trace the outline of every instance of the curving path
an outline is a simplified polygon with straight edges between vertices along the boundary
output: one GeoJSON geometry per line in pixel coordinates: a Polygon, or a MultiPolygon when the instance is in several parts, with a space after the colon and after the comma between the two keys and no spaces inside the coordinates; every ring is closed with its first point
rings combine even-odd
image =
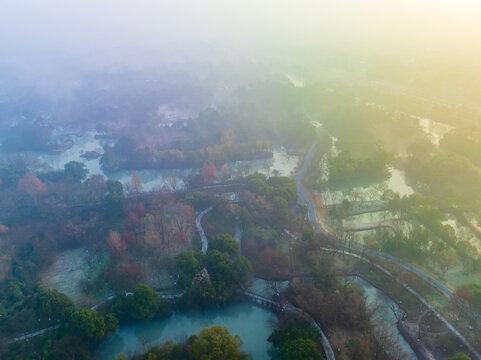
{"type": "MultiPolygon", "coordinates": [[[[318,232],[326,236],[330,241],[334,242],[343,247],[348,247],[343,241],[321,227],[317,218],[317,214],[316,209],[307,191],[302,183],[303,178],[312,161],[313,156],[318,146],[317,141],[316,140],[307,154],[302,169],[293,177],[297,182],[299,202],[308,206],[308,217],[314,229],[318,232]]],[[[394,256],[378,251],[350,243],[349,248],[354,249],[370,256],[398,264],[407,270],[414,273],[429,283],[444,295],[449,298],[457,296],[451,289],[441,282],[422,270],[403,260],[394,256]]],[[[477,321],[481,323],[481,317],[470,310],[472,316],[477,319],[477,321]]]]}
{"type": "MultiPolygon", "coordinates": [[[[248,291],[244,291],[243,293],[252,300],[257,301],[262,305],[268,304],[274,307],[284,309],[292,312],[301,313],[312,321],[319,330],[321,334],[322,338],[322,344],[326,354],[328,360],[335,360],[334,353],[327,338],[319,325],[310,315],[295,307],[291,305],[285,305],[266,298],[253,293],[248,291]]],[[[202,251],[205,252],[207,251],[207,240],[203,229],[201,224],[201,220],[203,216],[212,210],[212,206],[199,213],[196,219],[196,226],[202,241],[202,251]],[[204,248],[204,243],[205,245],[205,251],[204,248]]],[[[236,224],[236,238],[240,243],[240,238],[242,235],[242,231],[238,228],[238,224],[236,224]]]]}
{"type": "Polygon", "coordinates": [[[260,305],[267,306],[271,308],[277,308],[282,310],[280,311],[285,311],[284,310],[295,313],[300,314],[312,322],[321,333],[321,339],[322,345],[328,360],[335,360],[335,356],[331,346],[326,336],[322,330],[320,326],[310,315],[298,308],[294,306],[287,304],[283,304],[261,296],[254,293],[248,291],[244,291],[244,295],[253,301],[260,304],[260,305]]]}
{"type": "MultiPolygon", "coordinates": [[[[300,203],[307,205],[308,211],[308,217],[315,231],[324,235],[332,242],[337,244],[343,248],[350,248],[373,257],[395,263],[401,266],[405,269],[417,275],[429,283],[443,294],[449,298],[455,296],[452,290],[442,283],[420,269],[399,258],[375,250],[352,244],[348,245],[328,231],[321,227],[318,220],[315,206],[303,184],[302,181],[311,163],[318,146],[318,138],[313,144],[306,155],[302,168],[293,178],[296,182],[298,189],[298,197],[300,203]]],[[[453,327],[445,318],[414,290],[404,283],[406,288],[424,304],[433,311],[444,324],[460,339],[476,358],[481,360],[481,356],[462,334],[453,327]]],[[[395,276],[372,260],[367,261],[389,276],[397,280],[395,276]]],[[[480,316],[468,310],[475,319],[479,322],[480,316]]],[[[366,259],[357,254],[349,253],[360,258],[366,259]]],[[[333,248],[328,251],[338,251],[333,248]]]]}
{"type": "Polygon", "coordinates": [[[202,252],[206,254],[208,247],[208,242],[204,231],[201,224],[201,221],[204,215],[205,215],[213,209],[211,205],[210,207],[204,210],[200,213],[198,215],[195,221],[197,229],[201,238],[202,246],[202,252]]]}
{"type": "Polygon", "coordinates": [[[452,324],[442,315],[426,300],[416,291],[407,284],[393,274],[391,272],[380,265],[367,258],[360,255],[343,250],[338,250],[329,248],[321,247],[320,249],[324,251],[329,252],[337,253],[354,257],[368,263],[395,280],[405,288],[409,292],[413,295],[435,315],[457,338],[468,348],[472,355],[475,355],[477,359],[481,359],[481,355],[458,330],[456,330],[452,324]]]}
{"type": "Polygon", "coordinates": [[[20,341],[24,340],[28,341],[30,338],[38,336],[55,329],[59,328],[59,325],[54,325],[56,326],[53,326],[36,331],[35,332],[27,333],[23,335],[9,340],[5,342],[5,344],[9,344],[20,341]]]}

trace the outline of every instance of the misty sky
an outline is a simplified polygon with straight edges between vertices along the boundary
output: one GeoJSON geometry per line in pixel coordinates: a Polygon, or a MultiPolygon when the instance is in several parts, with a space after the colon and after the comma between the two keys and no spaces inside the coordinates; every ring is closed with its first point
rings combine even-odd
{"type": "Polygon", "coordinates": [[[87,0],[77,1],[55,0],[0,0],[0,35],[1,53],[5,55],[21,55],[25,53],[43,55],[64,55],[101,52],[107,49],[126,48],[158,48],[167,44],[186,46],[196,43],[220,44],[227,47],[248,49],[252,47],[278,47],[296,45],[319,46],[325,43],[367,44],[417,43],[422,46],[466,43],[472,44],[479,40],[481,17],[481,2],[477,0],[308,0],[293,1],[273,0],[247,0],[242,1],[224,0],[203,1],[185,0],[168,1],[162,0],[87,0]]]}

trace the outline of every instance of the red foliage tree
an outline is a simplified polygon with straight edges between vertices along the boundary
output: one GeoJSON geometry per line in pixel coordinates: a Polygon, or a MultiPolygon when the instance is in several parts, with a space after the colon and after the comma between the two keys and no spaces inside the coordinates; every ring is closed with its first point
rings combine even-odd
{"type": "Polygon", "coordinates": [[[137,285],[141,283],[145,283],[147,279],[147,274],[141,265],[134,263],[129,264],[124,264],[120,267],[116,268],[112,275],[112,280],[115,284],[117,288],[124,290],[131,290],[135,289],[137,285]]]}
{"type": "Polygon", "coordinates": [[[466,287],[462,287],[464,288],[461,288],[456,291],[456,295],[460,298],[467,302],[467,303],[471,304],[475,301],[474,300],[475,297],[473,292],[470,288],[466,287]]]}
{"type": "Polygon", "coordinates": [[[273,281],[278,280],[285,280],[291,277],[288,264],[289,262],[286,256],[277,250],[269,246],[263,244],[259,244],[256,240],[247,237],[243,243],[243,254],[251,261],[255,275],[265,279],[273,281]]]}
{"type": "Polygon", "coordinates": [[[137,193],[139,193],[143,191],[143,186],[135,171],[133,171],[131,176],[131,180],[133,185],[136,192],[137,193]]]}
{"type": "Polygon", "coordinates": [[[200,176],[201,180],[204,184],[211,184],[217,182],[219,179],[218,173],[215,164],[212,162],[207,163],[207,162],[203,165],[200,176]]]}
{"type": "Polygon", "coordinates": [[[46,185],[41,182],[35,175],[31,173],[27,173],[18,181],[17,188],[18,190],[26,193],[33,199],[35,203],[37,203],[39,195],[47,192],[46,185]]]}
{"type": "Polygon", "coordinates": [[[146,209],[144,203],[139,203],[137,207],[137,214],[140,216],[138,217],[143,217],[146,213],[146,209]]]}
{"type": "Polygon", "coordinates": [[[110,252],[113,257],[119,258],[123,258],[124,255],[127,248],[127,245],[117,232],[111,230],[107,239],[107,244],[110,252]]]}
{"type": "Polygon", "coordinates": [[[152,198],[149,208],[149,212],[152,216],[152,225],[158,237],[159,245],[158,249],[160,249],[164,252],[174,253],[183,245],[176,242],[176,233],[182,233],[186,234],[193,228],[195,220],[195,210],[192,206],[176,202],[176,198],[171,195],[173,194],[162,193],[152,198]]]}
{"type": "Polygon", "coordinates": [[[123,239],[127,245],[133,245],[136,243],[136,239],[134,234],[130,231],[126,230],[123,235],[123,239]]]}

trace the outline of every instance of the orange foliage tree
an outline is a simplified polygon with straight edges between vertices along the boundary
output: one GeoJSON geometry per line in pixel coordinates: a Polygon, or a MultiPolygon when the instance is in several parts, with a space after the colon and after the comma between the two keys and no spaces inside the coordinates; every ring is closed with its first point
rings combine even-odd
{"type": "Polygon", "coordinates": [[[118,258],[122,258],[127,248],[127,244],[126,243],[117,232],[111,230],[107,239],[107,244],[110,252],[112,256],[118,258]]]}
{"type": "Polygon", "coordinates": [[[216,166],[213,162],[209,162],[208,164],[207,162],[203,165],[200,176],[201,180],[204,184],[211,184],[216,182],[220,179],[219,178],[216,166]]]}
{"type": "Polygon", "coordinates": [[[35,203],[37,203],[39,195],[46,193],[47,191],[46,185],[41,182],[35,175],[31,173],[27,173],[18,181],[17,188],[18,190],[26,193],[32,198],[35,203]]]}
{"type": "Polygon", "coordinates": [[[131,180],[133,185],[136,192],[137,193],[141,193],[143,190],[143,186],[135,171],[133,171],[131,176],[131,180]]]}

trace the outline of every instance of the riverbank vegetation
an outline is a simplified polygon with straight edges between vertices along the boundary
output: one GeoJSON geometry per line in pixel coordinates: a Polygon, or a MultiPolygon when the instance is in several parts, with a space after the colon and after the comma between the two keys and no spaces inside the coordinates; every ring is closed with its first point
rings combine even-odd
{"type": "Polygon", "coordinates": [[[93,351],[101,341],[112,335],[117,329],[120,323],[131,321],[147,321],[155,317],[166,317],[170,315],[170,305],[157,296],[151,288],[141,284],[128,296],[116,297],[113,301],[102,306],[97,310],[76,307],[68,297],[55,290],[41,290],[33,300],[35,315],[41,323],[47,320],[52,326],[46,331],[30,341],[21,341],[15,342],[2,352],[2,359],[47,359],[58,360],[72,358],[83,360],[93,359],[93,351]]]}
{"type": "Polygon", "coordinates": [[[336,157],[331,157],[328,168],[329,174],[329,181],[336,188],[342,187],[347,185],[354,186],[361,184],[368,184],[377,183],[387,179],[390,174],[388,169],[392,166],[393,158],[392,154],[381,149],[383,148],[370,144],[363,145],[364,151],[356,153],[366,154],[364,156],[352,154],[349,150],[343,150],[336,157]]]}
{"type": "MultiPolygon", "coordinates": [[[[203,329],[198,335],[192,335],[183,343],[176,344],[171,341],[167,342],[161,346],[152,346],[145,354],[131,357],[130,360],[222,360],[226,359],[233,360],[246,360],[250,357],[239,348],[242,343],[241,338],[236,335],[232,336],[227,328],[218,326],[203,329]]],[[[123,355],[119,355],[116,360],[126,360],[127,358],[123,355]]]]}

